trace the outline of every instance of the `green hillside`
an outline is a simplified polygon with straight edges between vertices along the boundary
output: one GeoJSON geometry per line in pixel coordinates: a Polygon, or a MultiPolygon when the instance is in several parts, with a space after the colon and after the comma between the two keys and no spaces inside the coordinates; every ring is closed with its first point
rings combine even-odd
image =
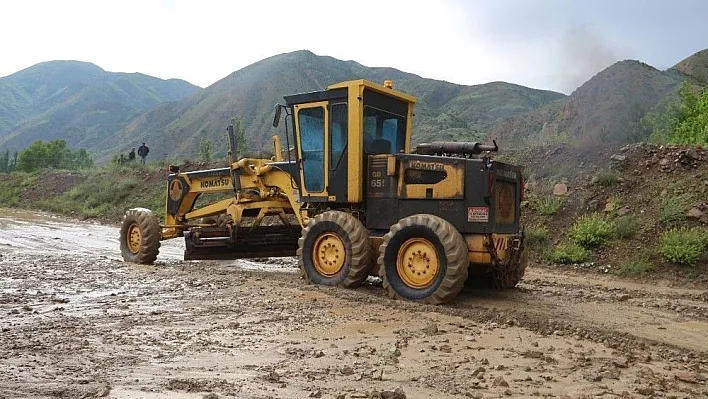
{"type": "Polygon", "coordinates": [[[565,97],[563,94],[499,82],[473,86],[467,86],[429,79],[390,68],[370,68],[352,61],[343,61],[330,57],[316,55],[308,51],[297,51],[271,57],[234,72],[211,86],[180,101],[161,105],[137,118],[107,143],[104,157],[127,148],[130,144],[143,141],[168,144],[151,146],[151,153],[160,158],[175,158],[192,157],[196,155],[200,138],[209,139],[215,143],[217,155],[225,152],[224,130],[232,116],[240,116],[244,121],[250,147],[254,149],[269,148],[270,138],[274,132],[271,126],[273,107],[276,102],[283,102],[283,95],[322,89],[336,82],[362,78],[381,83],[387,79],[393,80],[396,88],[416,96],[418,100],[414,122],[414,142],[435,139],[450,139],[469,140],[483,137],[494,124],[504,118],[526,112],[565,97]]]}
{"type": "Polygon", "coordinates": [[[65,139],[70,146],[78,146],[94,149],[98,148],[106,137],[119,130],[141,113],[159,104],[180,99],[199,90],[196,86],[181,80],[164,80],[140,74],[115,73],[107,72],[94,64],[75,61],[53,61],[38,64],[0,79],[0,149],[20,149],[39,139],[65,139]]]}
{"type": "Polygon", "coordinates": [[[700,87],[708,85],[708,50],[703,50],[687,58],[668,70],[661,71],[641,62],[630,60],[618,62],[597,74],[566,98],[520,115],[500,121],[490,132],[489,137],[497,139],[510,147],[524,148],[556,144],[566,144],[591,151],[595,148],[649,140],[652,131],[646,122],[645,116],[660,112],[678,102],[677,91],[682,82],[686,81],[700,87]]]}

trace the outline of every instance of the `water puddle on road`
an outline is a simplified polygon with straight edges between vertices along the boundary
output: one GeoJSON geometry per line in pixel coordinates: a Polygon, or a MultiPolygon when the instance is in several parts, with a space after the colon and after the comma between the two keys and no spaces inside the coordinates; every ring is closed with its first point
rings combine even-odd
{"type": "MultiPolygon", "coordinates": [[[[38,253],[66,253],[92,255],[103,255],[110,259],[121,259],[119,241],[119,228],[87,222],[71,221],[51,214],[14,209],[0,208],[0,252],[7,251],[28,251],[38,253]]],[[[184,243],[179,240],[162,241],[158,261],[183,260],[184,243]]]]}

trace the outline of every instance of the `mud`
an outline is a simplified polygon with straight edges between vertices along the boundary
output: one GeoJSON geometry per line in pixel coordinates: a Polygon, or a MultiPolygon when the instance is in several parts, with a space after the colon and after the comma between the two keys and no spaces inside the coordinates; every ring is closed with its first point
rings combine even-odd
{"type": "Polygon", "coordinates": [[[44,215],[2,211],[0,215],[0,398],[206,398],[227,397],[250,398],[472,398],[524,397],[584,398],[708,397],[708,290],[674,286],[660,281],[643,284],[563,269],[532,268],[518,289],[501,292],[481,289],[467,289],[454,303],[441,307],[389,300],[375,279],[356,291],[308,285],[296,275],[292,259],[221,262],[181,262],[182,244],[178,241],[164,243],[156,266],[129,265],[119,260],[117,228],[63,220],[44,215]]]}

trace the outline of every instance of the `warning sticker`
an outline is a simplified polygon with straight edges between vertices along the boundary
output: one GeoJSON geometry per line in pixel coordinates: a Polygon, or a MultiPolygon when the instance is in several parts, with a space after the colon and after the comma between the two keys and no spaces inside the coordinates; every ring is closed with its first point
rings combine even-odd
{"type": "Polygon", "coordinates": [[[489,207],[468,207],[468,222],[488,222],[489,218],[489,207]]]}

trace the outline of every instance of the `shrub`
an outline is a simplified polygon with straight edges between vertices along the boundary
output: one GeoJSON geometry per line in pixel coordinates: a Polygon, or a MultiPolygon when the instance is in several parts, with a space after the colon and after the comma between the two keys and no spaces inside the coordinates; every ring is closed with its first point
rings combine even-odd
{"type": "Polygon", "coordinates": [[[663,233],[660,240],[659,249],[659,253],[668,260],[674,263],[689,265],[693,265],[697,261],[708,246],[708,232],[697,228],[682,228],[678,229],[674,228],[663,233]]]}
{"type": "Polygon", "coordinates": [[[540,246],[547,242],[548,235],[548,231],[545,227],[541,226],[537,226],[529,226],[524,230],[526,244],[530,247],[535,248],[540,246]]]}
{"type": "Polygon", "coordinates": [[[650,259],[650,254],[648,251],[644,251],[637,254],[633,255],[632,259],[625,262],[620,265],[619,271],[621,274],[628,275],[639,276],[647,274],[653,270],[654,266],[650,259]]]}
{"type": "Polygon", "coordinates": [[[619,180],[619,176],[617,172],[613,171],[603,171],[598,174],[597,179],[597,183],[602,186],[607,187],[615,185],[619,180]]]}
{"type": "Polygon", "coordinates": [[[537,199],[536,203],[536,207],[539,214],[545,216],[551,216],[556,214],[560,209],[565,202],[565,198],[553,195],[549,195],[537,199]]]}
{"type": "Polygon", "coordinates": [[[591,215],[585,215],[576,220],[569,232],[569,237],[575,242],[585,247],[598,247],[605,243],[612,235],[614,230],[613,225],[598,214],[593,214],[591,215]]]}
{"type": "Polygon", "coordinates": [[[664,198],[661,201],[659,209],[659,218],[661,223],[667,225],[671,225],[681,220],[682,220],[690,202],[690,196],[686,194],[664,198]]]}
{"type": "Polygon", "coordinates": [[[590,259],[590,252],[578,244],[570,242],[570,243],[559,244],[551,255],[551,260],[556,263],[565,264],[581,263],[590,259]]]}
{"type": "Polygon", "coordinates": [[[614,221],[614,229],[616,237],[622,239],[626,239],[634,237],[641,228],[641,224],[640,220],[636,217],[632,215],[626,215],[618,217],[614,221]]]}

